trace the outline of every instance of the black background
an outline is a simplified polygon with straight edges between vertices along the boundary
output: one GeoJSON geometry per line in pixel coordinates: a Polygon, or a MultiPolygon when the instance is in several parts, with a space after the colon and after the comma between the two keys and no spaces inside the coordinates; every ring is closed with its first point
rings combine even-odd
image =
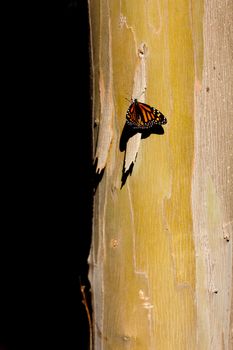
{"type": "Polygon", "coordinates": [[[10,51],[7,69],[8,81],[15,91],[10,93],[9,98],[10,111],[6,115],[7,124],[4,130],[2,168],[2,189],[4,193],[2,213],[2,225],[0,247],[0,350],[17,349],[88,349],[89,337],[87,317],[80,291],[80,283],[86,286],[87,298],[90,304],[87,260],[91,242],[92,210],[92,155],[89,41],[88,8],[85,0],[68,0],[57,6],[38,8],[36,2],[26,15],[22,10],[9,15],[12,25],[11,38],[6,40],[10,51]]]}

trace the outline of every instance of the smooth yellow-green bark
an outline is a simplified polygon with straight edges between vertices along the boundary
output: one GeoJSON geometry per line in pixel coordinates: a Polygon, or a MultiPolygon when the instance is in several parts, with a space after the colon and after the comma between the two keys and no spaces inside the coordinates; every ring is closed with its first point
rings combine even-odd
{"type": "MultiPolygon", "coordinates": [[[[105,171],[95,195],[94,226],[92,251],[90,257],[90,273],[93,295],[95,350],[117,349],[200,350],[221,349],[212,347],[210,323],[211,303],[204,305],[209,311],[204,314],[196,299],[206,302],[206,297],[213,298],[208,285],[209,278],[208,261],[204,258],[202,268],[197,256],[203,253],[203,246],[199,238],[201,228],[197,224],[200,213],[195,209],[201,199],[197,195],[199,186],[196,176],[201,176],[197,168],[196,156],[204,165],[208,155],[208,146],[203,156],[199,151],[200,114],[196,115],[198,97],[205,109],[205,97],[197,94],[207,88],[203,84],[204,38],[210,27],[208,12],[204,17],[204,9],[209,10],[203,0],[158,1],[148,0],[103,0],[99,1],[89,0],[90,16],[93,76],[93,119],[97,125],[94,130],[96,149],[97,171],[105,171]],[[119,151],[119,143],[129,102],[135,91],[143,90],[145,84],[147,89],[143,96],[144,101],[160,110],[167,117],[168,123],[164,127],[164,135],[153,134],[140,142],[132,174],[121,190],[121,179],[125,153],[119,151]]],[[[224,314],[228,322],[228,330],[223,336],[225,349],[229,349],[229,311],[224,314]]],[[[231,276],[232,258],[228,250],[229,270],[225,269],[222,273],[231,276]]],[[[231,222],[230,215],[217,217],[218,223],[231,222]]],[[[208,202],[215,202],[214,189],[209,189],[208,202]]],[[[228,277],[225,287],[229,289],[231,281],[228,277]]],[[[217,124],[212,128],[217,131],[219,120],[215,119],[217,124]]],[[[206,235],[211,234],[211,224],[206,235]]],[[[229,294],[228,305],[232,298],[229,294]]]]}

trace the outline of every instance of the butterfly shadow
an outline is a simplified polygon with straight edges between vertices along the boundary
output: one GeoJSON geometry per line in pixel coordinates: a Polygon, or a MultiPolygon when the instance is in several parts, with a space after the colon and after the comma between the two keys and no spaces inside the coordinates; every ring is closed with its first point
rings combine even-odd
{"type": "Polygon", "coordinates": [[[125,123],[120,139],[119,146],[119,148],[121,152],[125,152],[123,165],[121,183],[121,189],[125,184],[129,175],[132,175],[134,164],[135,163],[132,163],[127,171],[125,171],[125,165],[126,149],[128,140],[139,132],[141,135],[141,139],[145,139],[149,137],[152,134],[164,135],[164,130],[162,126],[160,125],[154,125],[151,127],[147,129],[142,129],[133,127],[125,123]]]}

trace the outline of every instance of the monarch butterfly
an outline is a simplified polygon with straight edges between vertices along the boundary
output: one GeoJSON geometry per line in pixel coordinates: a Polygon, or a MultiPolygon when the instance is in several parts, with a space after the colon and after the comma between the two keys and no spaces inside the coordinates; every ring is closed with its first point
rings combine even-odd
{"type": "Polygon", "coordinates": [[[133,99],[133,100],[127,111],[126,116],[126,123],[134,128],[145,129],[151,128],[154,125],[162,125],[167,123],[167,119],[165,117],[160,111],[155,108],[150,106],[147,104],[140,102],[136,99],[133,99]]]}

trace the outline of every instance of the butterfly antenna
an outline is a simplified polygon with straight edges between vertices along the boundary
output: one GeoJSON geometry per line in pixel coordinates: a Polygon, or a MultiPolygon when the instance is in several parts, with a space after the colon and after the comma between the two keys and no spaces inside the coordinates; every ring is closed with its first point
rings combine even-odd
{"type": "MultiPolygon", "coordinates": [[[[137,98],[138,100],[146,91],[146,86],[143,91],[141,93],[137,98]]],[[[126,100],[131,103],[135,98],[132,97],[130,101],[129,99],[125,97],[126,100]]]]}
{"type": "Polygon", "coordinates": [[[128,102],[132,102],[132,100],[129,100],[129,99],[125,97],[125,98],[128,102]]]}

